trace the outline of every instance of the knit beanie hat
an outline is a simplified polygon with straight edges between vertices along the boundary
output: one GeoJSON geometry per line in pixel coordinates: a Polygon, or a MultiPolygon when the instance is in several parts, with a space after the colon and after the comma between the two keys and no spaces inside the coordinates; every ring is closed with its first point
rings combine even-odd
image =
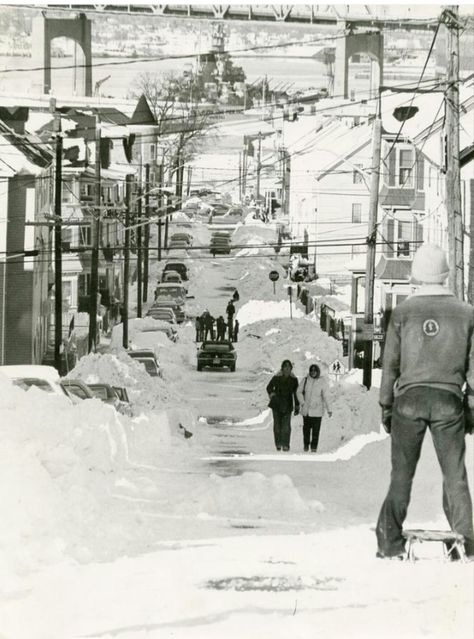
{"type": "Polygon", "coordinates": [[[449,274],[449,268],[445,253],[439,246],[432,244],[423,244],[416,252],[413,260],[411,280],[423,283],[440,284],[446,280],[449,274]]]}

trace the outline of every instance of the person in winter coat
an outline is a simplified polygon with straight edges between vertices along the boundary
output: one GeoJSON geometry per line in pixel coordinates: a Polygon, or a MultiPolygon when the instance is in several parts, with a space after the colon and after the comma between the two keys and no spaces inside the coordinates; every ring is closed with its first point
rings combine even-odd
{"type": "Polygon", "coordinates": [[[217,338],[218,341],[225,341],[226,324],[224,319],[222,315],[217,318],[216,322],[217,338]]]}
{"type": "Polygon", "coordinates": [[[291,427],[291,415],[294,409],[294,414],[297,415],[299,411],[299,402],[297,396],[298,381],[296,377],[292,372],[292,363],[288,360],[284,360],[281,365],[281,369],[277,374],[273,376],[266,388],[270,401],[269,406],[272,410],[273,416],[273,428],[275,445],[277,450],[289,451],[290,447],[291,427]]]}
{"type": "Polygon", "coordinates": [[[239,326],[239,321],[235,320],[232,332],[232,334],[229,327],[229,338],[234,342],[238,342],[239,326]]]}
{"type": "Polygon", "coordinates": [[[197,342],[201,342],[202,340],[202,321],[200,316],[196,316],[195,321],[196,338],[195,341],[197,342]]]}
{"type": "Polygon", "coordinates": [[[232,301],[235,303],[239,301],[240,299],[240,297],[237,289],[236,288],[233,294],[232,301]]]}
{"type": "Polygon", "coordinates": [[[300,412],[303,416],[303,438],[304,450],[308,451],[311,446],[311,452],[316,452],[318,446],[321,423],[325,410],[330,418],[332,415],[328,398],[328,385],[326,379],[320,377],[320,369],[316,364],[312,364],[309,368],[309,373],[300,383],[298,387],[297,395],[300,406],[300,412]]]}
{"type": "MultiPolygon", "coordinates": [[[[474,396],[474,310],[472,306],[459,300],[443,285],[449,274],[449,268],[444,251],[436,245],[423,244],[417,251],[412,262],[412,282],[420,285],[416,292],[392,311],[385,344],[379,402],[382,407],[382,423],[391,437],[391,455],[392,469],[389,490],[381,509],[376,528],[378,550],[377,558],[406,558],[405,543],[402,530],[409,504],[412,484],[426,431],[430,430],[443,478],[443,508],[451,530],[463,536],[466,555],[474,560],[474,536],[472,503],[465,466],[465,433],[470,431],[469,419],[474,396]],[[465,384],[467,407],[463,406],[463,388],[465,384]]],[[[460,559],[458,549],[447,543],[447,550],[451,560],[460,559]]]]}

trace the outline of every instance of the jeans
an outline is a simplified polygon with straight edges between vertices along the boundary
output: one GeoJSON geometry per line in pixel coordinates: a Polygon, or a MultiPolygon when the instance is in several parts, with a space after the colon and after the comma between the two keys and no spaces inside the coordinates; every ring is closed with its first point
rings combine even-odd
{"type": "Polygon", "coordinates": [[[310,446],[312,451],[316,451],[318,446],[321,423],[322,417],[303,416],[303,441],[305,450],[310,446]]]}
{"type": "Polygon", "coordinates": [[[405,549],[405,540],[401,534],[410,499],[412,483],[426,430],[430,429],[437,457],[441,468],[443,480],[443,509],[452,531],[464,535],[466,553],[470,555],[474,554],[474,535],[472,519],[472,504],[465,465],[465,439],[463,407],[461,398],[448,391],[434,388],[418,386],[410,389],[394,400],[391,434],[391,455],[392,467],[390,487],[379,516],[376,529],[379,552],[386,556],[400,555],[405,549]]]}
{"type": "Polygon", "coordinates": [[[272,411],[273,415],[273,424],[274,440],[276,448],[285,448],[289,449],[290,445],[291,427],[291,412],[282,413],[273,409],[272,411]]]}

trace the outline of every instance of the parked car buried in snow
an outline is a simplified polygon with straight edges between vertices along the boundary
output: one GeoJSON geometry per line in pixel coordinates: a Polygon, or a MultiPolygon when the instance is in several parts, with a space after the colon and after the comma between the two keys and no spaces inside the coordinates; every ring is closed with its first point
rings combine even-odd
{"type": "Polygon", "coordinates": [[[237,356],[233,343],[226,341],[204,341],[198,350],[197,355],[197,370],[202,371],[205,367],[218,368],[228,367],[231,372],[235,372],[237,356]]]}
{"type": "Polygon", "coordinates": [[[119,412],[127,415],[131,415],[131,409],[130,405],[120,400],[119,396],[115,390],[111,385],[104,383],[94,383],[88,385],[94,396],[104,402],[114,407],[119,412]]]}
{"type": "Polygon", "coordinates": [[[169,270],[162,273],[161,282],[164,283],[176,283],[180,284],[182,283],[182,279],[179,273],[176,271],[169,270]]]}
{"type": "Polygon", "coordinates": [[[32,387],[36,387],[46,392],[62,396],[67,396],[71,401],[71,395],[66,389],[61,386],[59,374],[54,367],[43,365],[6,365],[0,367],[0,373],[12,380],[13,384],[27,390],[32,387]]]}
{"type": "Polygon", "coordinates": [[[176,316],[173,309],[169,307],[165,306],[152,306],[147,312],[146,316],[151,318],[168,322],[172,324],[176,324],[177,322],[176,316]]]}
{"type": "Polygon", "coordinates": [[[185,263],[181,261],[177,260],[173,260],[166,263],[164,267],[163,272],[172,270],[179,273],[183,281],[187,281],[189,278],[189,274],[188,269],[185,263]]]}
{"type": "Polygon", "coordinates": [[[60,385],[71,394],[80,399],[90,399],[95,397],[94,393],[91,390],[88,385],[81,380],[64,378],[60,380],[60,385]]]}
{"type": "Polygon", "coordinates": [[[161,376],[161,373],[158,361],[157,360],[154,351],[150,349],[138,349],[127,351],[129,356],[134,359],[143,364],[147,373],[153,377],[161,376]]]}

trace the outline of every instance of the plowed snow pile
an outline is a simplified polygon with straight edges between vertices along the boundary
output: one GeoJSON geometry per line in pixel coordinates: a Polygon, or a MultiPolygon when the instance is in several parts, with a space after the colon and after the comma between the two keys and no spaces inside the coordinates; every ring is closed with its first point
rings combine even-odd
{"type": "Polygon", "coordinates": [[[73,406],[67,397],[51,395],[35,388],[24,391],[0,375],[0,410],[2,429],[2,446],[0,450],[0,497],[2,504],[2,525],[0,529],[0,564],[30,569],[38,563],[59,560],[64,552],[80,560],[99,559],[109,557],[140,544],[152,534],[137,520],[135,509],[121,495],[132,487],[134,494],[144,497],[154,491],[159,482],[149,480],[141,469],[152,463],[157,467],[173,452],[175,462],[187,464],[191,442],[171,433],[178,431],[165,413],[157,413],[132,420],[119,414],[111,407],[96,399],[85,400],[73,406]]]}
{"type": "Polygon", "coordinates": [[[75,368],[70,372],[69,377],[79,379],[87,383],[93,383],[102,382],[117,386],[125,386],[130,392],[131,399],[136,409],[151,410],[160,410],[169,405],[175,405],[179,397],[175,390],[166,382],[166,374],[163,372],[163,378],[157,377],[150,377],[146,371],[144,365],[134,360],[124,351],[117,351],[113,354],[90,354],[80,359],[75,368]]]}

